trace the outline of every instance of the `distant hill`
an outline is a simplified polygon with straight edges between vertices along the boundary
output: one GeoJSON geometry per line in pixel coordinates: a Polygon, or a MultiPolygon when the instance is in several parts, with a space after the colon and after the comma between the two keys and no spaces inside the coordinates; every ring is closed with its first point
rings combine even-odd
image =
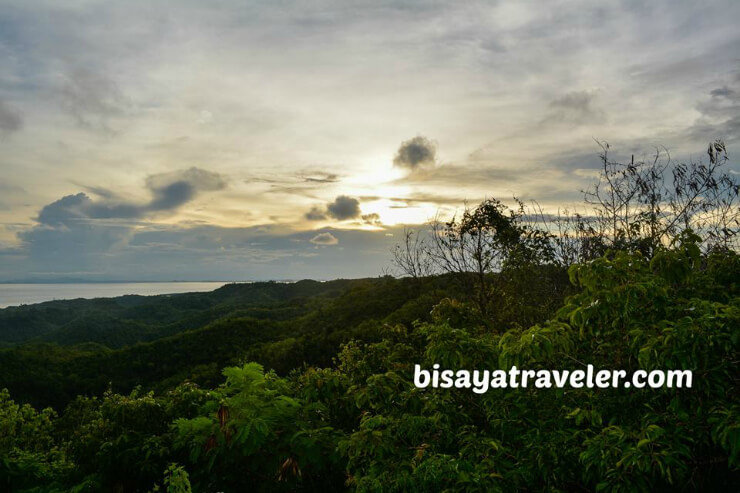
{"type": "Polygon", "coordinates": [[[65,345],[87,342],[96,342],[112,348],[118,348],[138,342],[152,340],[210,322],[236,310],[242,310],[259,307],[254,314],[264,313],[264,309],[276,310],[279,305],[301,298],[321,296],[335,296],[346,288],[351,281],[342,280],[327,282],[305,280],[294,283],[261,282],[228,284],[212,292],[148,296],[129,295],[112,298],[62,300],[0,309],[0,344],[6,345],[37,341],[55,342],[65,345]]]}
{"type": "Polygon", "coordinates": [[[76,395],[100,394],[111,384],[116,391],[126,391],[138,385],[148,388],[165,389],[187,379],[210,385],[219,382],[221,368],[245,360],[255,360],[284,374],[305,364],[330,365],[339,345],[353,337],[370,338],[384,322],[410,324],[415,320],[426,320],[433,306],[453,288],[448,279],[442,277],[419,283],[412,279],[381,278],[322,282],[307,280],[291,283],[266,282],[228,284],[212,292],[149,296],[130,295],[113,298],[54,301],[0,310],[0,388],[7,387],[18,400],[39,405],[63,406],[76,395]]]}

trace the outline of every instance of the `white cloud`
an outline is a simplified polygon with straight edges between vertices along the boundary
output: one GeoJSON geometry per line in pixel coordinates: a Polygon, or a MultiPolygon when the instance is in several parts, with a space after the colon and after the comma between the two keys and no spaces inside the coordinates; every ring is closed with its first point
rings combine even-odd
{"type": "Polygon", "coordinates": [[[339,241],[333,234],[326,232],[324,233],[320,233],[315,236],[309,240],[311,244],[312,243],[316,245],[324,246],[337,245],[339,241]]]}

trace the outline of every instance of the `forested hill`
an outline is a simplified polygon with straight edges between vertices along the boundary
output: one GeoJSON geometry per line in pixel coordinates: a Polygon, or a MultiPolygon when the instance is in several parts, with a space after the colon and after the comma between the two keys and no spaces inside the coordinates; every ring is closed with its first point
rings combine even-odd
{"type": "Polygon", "coordinates": [[[246,316],[254,316],[269,310],[271,318],[280,317],[282,311],[300,306],[305,297],[335,297],[352,285],[360,284],[365,281],[339,280],[324,282],[304,280],[293,283],[264,282],[228,284],[212,292],[149,296],[128,295],[112,298],[61,300],[8,308],[0,310],[0,343],[7,344],[28,342],[34,340],[71,344],[92,341],[114,348],[178,332],[216,319],[239,310],[246,316]]]}
{"type": "Polygon", "coordinates": [[[341,343],[353,338],[371,340],[383,323],[410,323],[416,320],[427,320],[431,309],[444,296],[452,293],[450,281],[442,277],[422,284],[412,279],[383,278],[321,282],[306,280],[293,283],[268,282],[226,285],[212,292],[153,296],[127,296],[86,300],[55,301],[0,310],[0,343],[6,346],[0,353],[0,387],[7,387],[18,400],[44,406],[62,407],[77,395],[99,395],[110,385],[114,390],[128,392],[137,385],[162,390],[188,379],[204,385],[218,384],[223,366],[255,360],[283,374],[305,364],[329,366],[341,343]]]}

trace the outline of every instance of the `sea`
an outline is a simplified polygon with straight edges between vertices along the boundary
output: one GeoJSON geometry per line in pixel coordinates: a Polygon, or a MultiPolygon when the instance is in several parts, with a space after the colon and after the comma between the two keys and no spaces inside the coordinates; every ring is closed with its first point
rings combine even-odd
{"type": "Polygon", "coordinates": [[[47,301],[84,298],[88,299],[97,298],[114,297],[132,294],[139,295],[155,295],[194,292],[205,292],[214,290],[227,283],[224,282],[118,282],[116,283],[66,283],[0,284],[0,309],[18,305],[39,303],[47,301]]]}

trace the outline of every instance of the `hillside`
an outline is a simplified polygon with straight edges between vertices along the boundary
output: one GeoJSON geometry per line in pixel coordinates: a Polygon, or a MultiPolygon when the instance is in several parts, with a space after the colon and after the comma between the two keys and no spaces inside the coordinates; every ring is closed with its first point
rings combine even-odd
{"type": "Polygon", "coordinates": [[[97,342],[112,348],[116,348],[173,334],[189,328],[198,327],[242,309],[243,315],[260,318],[260,313],[270,312],[270,318],[280,317],[281,309],[292,316],[305,298],[337,296],[350,285],[352,281],[340,280],[325,283],[307,280],[294,283],[263,282],[226,285],[212,292],[151,296],[140,296],[132,295],[110,298],[64,300],[0,309],[0,344],[15,344],[33,341],[43,341],[69,345],[81,342],[97,342]]]}
{"type": "Polygon", "coordinates": [[[283,374],[304,364],[328,366],[340,345],[356,335],[368,339],[384,322],[409,324],[415,320],[426,320],[432,308],[451,287],[444,279],[419,285],[407,280],[381,278],[319,282],[229,284],[210,293],[193,293],[163,296],[127,296],[105,299],[57,301],[0,310],[0,341],[8,346],[0,352],[0,387],[7,387],[18,400],[41,406],[63,406],[76,395],[99,395],[110,386],[117,391],[127,392],[138,385],[162,390],[188,379],[203,385],[216,385],[220,379],[220,368],[246,360],[257,361],[283,374]]]}

